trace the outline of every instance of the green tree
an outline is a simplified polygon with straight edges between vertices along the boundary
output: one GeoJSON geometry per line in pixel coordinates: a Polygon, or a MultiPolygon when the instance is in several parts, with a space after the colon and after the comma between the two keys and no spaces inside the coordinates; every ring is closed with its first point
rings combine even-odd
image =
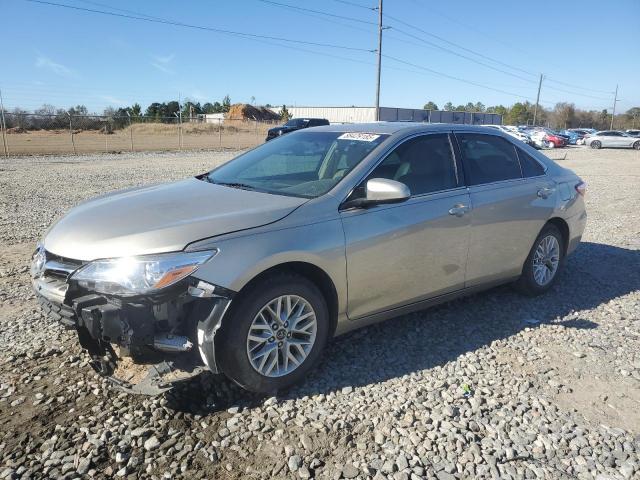
{"type": "Polygon", "coordinates": [[[88,115],[88,110],[86,106],[82,105],[77,105],[74,107],[70,107],[68,110],[69,115],[88,115]]]}
{"type": "Polygon", "coordinates": [[[222,103],[222,112],[226,113],[229,112],[231,104],[231,100],[228,94],[223,98],[222,103]]]}
{"type": "Polygon", "coordinates": [[[289,120],[291,117],[290,113],[287,108],[286,105],[283,105],[281,110],[280,112],[280,116],[281,120],[285,122],[289,120]]]}
{"type": "Polygon", "coordinates": [[[454,109],[454,107],[452,103],[451,102],[447,102],[443,107],[445,111],[453,111],[454,109]]]}
{"type": "Polygon", "coordinates": [[[477,112],[485,112],[486,109],[484,104],[481,102],[476,102],[476,104],[474,106],[474,111],[477,112]]]}
{"type": "MultiPolygon", "coordinates": [[[[505,120],[505,124],[518,125],[523,125],[532,124],[533,121],[534,105],[527,101],[528,102],[517,102],[510,108],[505,120]]],[[[539,125],[544,124],[546,113],[543,108],[539,106],[537,116],[536,123],[539,125]]]]}
{"type": "Polygon", "coordinates": [[[431,101],[428,101],[423,107],[424,110],[439,110],[437,104],[431,101]]]}
{"type": "Polygon", "coordinates": [[[148,106],[145,112],[146,116],[151,118],[158,119],[164,114],[164,110],[167,106],[163,103],[154,102],[148,106]]]}
{"type": "Polygon", "coordinates": [[[130,109],[130,114],[132,118],[137,118],[141,116],[142,115],[142,111],[141,107],[138,103],[134,103],[130,109]]]}
{"type": "Polygon", "coordinates": [[[203,113],[202,108],[199,102],[192,102],[188,100],[183,104],[182,113],[182,117],[185,118],[185,117],[189,118],[193,115],[197,115],[203,113]]]}
{"type": "Polygon", "coordinates": [[[502,115],[503,117],[507,115],[509,110],[508,109],[508,108],[502,105],[496,105],[498,106],[493,106],[486,108],[486,113],[490,113],[502,115]]]}
{"type": "Polygon", "coordinates": [[[626,125],[632,127],[630,128],[635,129],[637,125],[640,125],[640,107],[633,107],[625,112],[626,120],[626,125]]]}

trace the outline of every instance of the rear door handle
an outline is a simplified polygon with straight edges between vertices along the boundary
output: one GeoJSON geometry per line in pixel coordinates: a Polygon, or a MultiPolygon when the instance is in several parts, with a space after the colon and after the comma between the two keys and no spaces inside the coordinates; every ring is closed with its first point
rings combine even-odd
{"type": "Polygon", "coordinates": [[[545,199],[552,195],[555,191],[555,188],[545,187],[541,188],[537,191],[537,196],[541,198],[545,199]]]}
{"type": "Polygon", "coordinates": [[[465,215],[469,210],[470,209],[468,205],[460,204],[456,204],[450,209],[449,210],[449,214],[454,216],[461,217],[465,215]]]}

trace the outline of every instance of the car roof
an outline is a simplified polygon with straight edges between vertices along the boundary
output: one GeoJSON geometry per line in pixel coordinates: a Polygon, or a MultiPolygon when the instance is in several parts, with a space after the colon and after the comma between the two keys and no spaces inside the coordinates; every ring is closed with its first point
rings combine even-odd
{"type": "Polygon", "coordinates": [[[420,132],[445,132],[453,130],[477,131],[480,133],[490,131],[495,132],[495,128],[490,130],[486,127],[482,126],[463,124],[432,124],[417,122],[373,122],[369,123],[339,124],[333,124],[326,126],[312,127],[316,131],[339,132],[350,132],[371,133],[388,134],[420,132]]]}

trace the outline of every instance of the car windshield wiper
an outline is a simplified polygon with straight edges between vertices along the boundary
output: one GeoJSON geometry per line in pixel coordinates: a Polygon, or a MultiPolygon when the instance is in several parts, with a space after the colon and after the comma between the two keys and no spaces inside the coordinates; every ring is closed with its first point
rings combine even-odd
{"type": "Polygon", "coordinates": [[[218,182],[210,180],[212,184],[213,183],[219,185],[226,186],[231,188],[235,188],[249,190],[255,190],[255,187],[252,186],[247,184],[236,182],[218,182]]]}

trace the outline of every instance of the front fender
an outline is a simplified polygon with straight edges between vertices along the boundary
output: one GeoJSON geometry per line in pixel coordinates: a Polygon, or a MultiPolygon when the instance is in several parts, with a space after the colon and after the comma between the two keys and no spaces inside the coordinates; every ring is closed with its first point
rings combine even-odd
{"type": "Polygon", "coordinates": [[[322,270],[331,278],[338,296],[338,321],[346,311],[347,297],[347,280],[344,236],[341,219],[332,219],[316,223],[253,233],[222,240],[211,239],[206,241],[207,248],[216,247],[220,252],[210,261],[199,268],[193,276],[207,282],[239,292],[254,278],[268,269],[291,262],[302,262],[311,264],[322,270]]]}

